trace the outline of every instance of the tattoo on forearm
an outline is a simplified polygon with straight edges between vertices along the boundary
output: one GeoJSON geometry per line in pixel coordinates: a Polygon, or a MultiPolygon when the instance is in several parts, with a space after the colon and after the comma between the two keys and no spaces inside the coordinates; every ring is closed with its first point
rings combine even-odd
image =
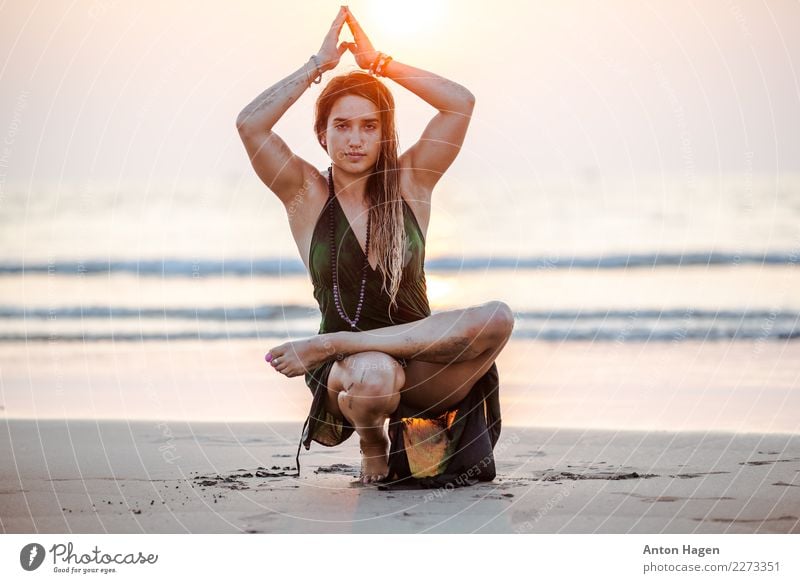
{"type": "Polygon", "coordinates": [[[283,104],[286,109],[297,99],[294,93],[298,86],[305,85],[306,79],[301,73],[276,87],[271,87],[258,96],[245,110],[246,116],[248,118],[261,112],[264,110],[273,106],[276,100],[289,93],[286,100],[283,104]]]}
{"type": "Polygon", "coordinates": [[[466,355],[470,359],[474,352],[472,345],[473,340],[466,337],[454,337],[450,339],[433,345],[421,352],[421,356],[429,359],[433,362],[451,362],[457,358],[462,358],[466,355]]]}

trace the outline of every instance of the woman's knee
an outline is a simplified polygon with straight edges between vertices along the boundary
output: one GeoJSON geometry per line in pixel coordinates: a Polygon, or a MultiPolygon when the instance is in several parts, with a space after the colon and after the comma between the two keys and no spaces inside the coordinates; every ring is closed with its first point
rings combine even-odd
{"type": "Polygon", "coordinates": [[[396,409],[400,401],[400,391],[405,383],[405,374],[402,368],[396,360],[387,354],[378,352],[367,352],[345,358],[348,381],[339,397],[341,403],[343,399],[349,409],[355,407],[368,413],[390,413],[396,409]]]}
{"type": "Polygon", "coordinates": [[[474,330],[474,337],[483,337],[494,342],[507,340],[511,336],[514,325],[514,316],[513,312],[507,303],[497,300],[487,302],[476,307],[477,315],[473,322],[474,330]]]}

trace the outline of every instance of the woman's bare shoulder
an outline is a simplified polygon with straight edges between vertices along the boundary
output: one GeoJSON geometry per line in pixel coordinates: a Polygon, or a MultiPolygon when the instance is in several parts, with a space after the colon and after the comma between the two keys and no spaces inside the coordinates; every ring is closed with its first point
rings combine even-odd
{"type": "Polygon", "coordinates": [[[313,228],[313,224],[309,225],[310,222],[314,222],[323,208],[328,197],[327,176],[327,169],[323,171],[316,171],[305,178],[303,183],[295,195],[288,200],[285,206],[290,223],[302,228],[304,226],[313,228]]]}
{"type": "Polygon", "coordinates": [[[304,181],[303,185],[294,196],[289,199],[285,205],[289,225],[294,239],[306,268],[309,268],[309,250],[313,235],[328,198],[327,185],[327,171],[323,172],[318,172],[304,181]]]}

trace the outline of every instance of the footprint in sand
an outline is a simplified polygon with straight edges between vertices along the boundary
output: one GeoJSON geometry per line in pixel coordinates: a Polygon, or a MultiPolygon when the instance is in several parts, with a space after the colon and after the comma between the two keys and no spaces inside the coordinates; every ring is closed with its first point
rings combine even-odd
{"type": "Polygon", "coordinates": [[[706,475],[727,474],[731,472],[723,471],[716,471],[712,472],[685,473],[681,474],[671,475],[669,477],[675,478],[688,479],[695,478],[706,475]]]}
{"type": "Polygon", "coordinates": [[[771,485],[778,486],[796,487],[800,487],[800,484],[794,484],[780,481],[775,483],[771,485]]]}
{"type": "Polygon", "coordinates": [[[800,458],[792,458],[790,459],[764,460],[758,460],[742,462],[739,462],[739,465],[759,466],[782,462],[791,462],[800,461],[800,458]]]}
{"type": "Polygon", "coordinates": [[[683,500],[690,501],[712,501],[731,500],[735,500],[735,498],[726,496],[722,497],[688,497],[666,496],[650,496],[633,493],[622,492],[618,492],[615,494],[625,495],[641,499],[644,502],[652,503],[653,502],[674,502],[683,500]]]}
{"type": "Polygon", "coordinates": [[[351,476],[357,476],[360,474],[360,470],[355,466],[337,463],[329,466],[321,466],[313,472],[318,474],[323,473],[341,474],[351,476]]]}
{"type": "Polygon", "coordinates": [[[704,522],[702,521],[711,522],[737,524],[772,522],[787,520],[798,521],[797,517],[789,515],[779,517],[758,519],[748,519],[726,518],[694,518],[693,521],[704,522]]]}

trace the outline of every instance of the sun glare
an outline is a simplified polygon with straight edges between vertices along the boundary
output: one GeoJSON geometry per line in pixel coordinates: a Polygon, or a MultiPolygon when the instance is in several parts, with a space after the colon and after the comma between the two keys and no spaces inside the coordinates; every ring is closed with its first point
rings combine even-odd
{"type": "MultiPolygon", "coordinates": [[[[403,2],[373,2],[368,5],[367,15],[371,24],[392,37],[406,39],[410,36],[429,33],[444,26],[444,19],[448,10],[449,0],[407,0],[403,2]]],[[[353,8],[353,12],[358,16],[353,8]]]]}
{"type": "Polygon", "coordinates": [[[428,275],[426,279],[426,284],[429,301],[432,307],[437,306],[441,304],[445,304],[449,305],[453,303],[453,299],[450,295],[454,288],[451,279],[446,277],[432,275],[428,275]]]}

